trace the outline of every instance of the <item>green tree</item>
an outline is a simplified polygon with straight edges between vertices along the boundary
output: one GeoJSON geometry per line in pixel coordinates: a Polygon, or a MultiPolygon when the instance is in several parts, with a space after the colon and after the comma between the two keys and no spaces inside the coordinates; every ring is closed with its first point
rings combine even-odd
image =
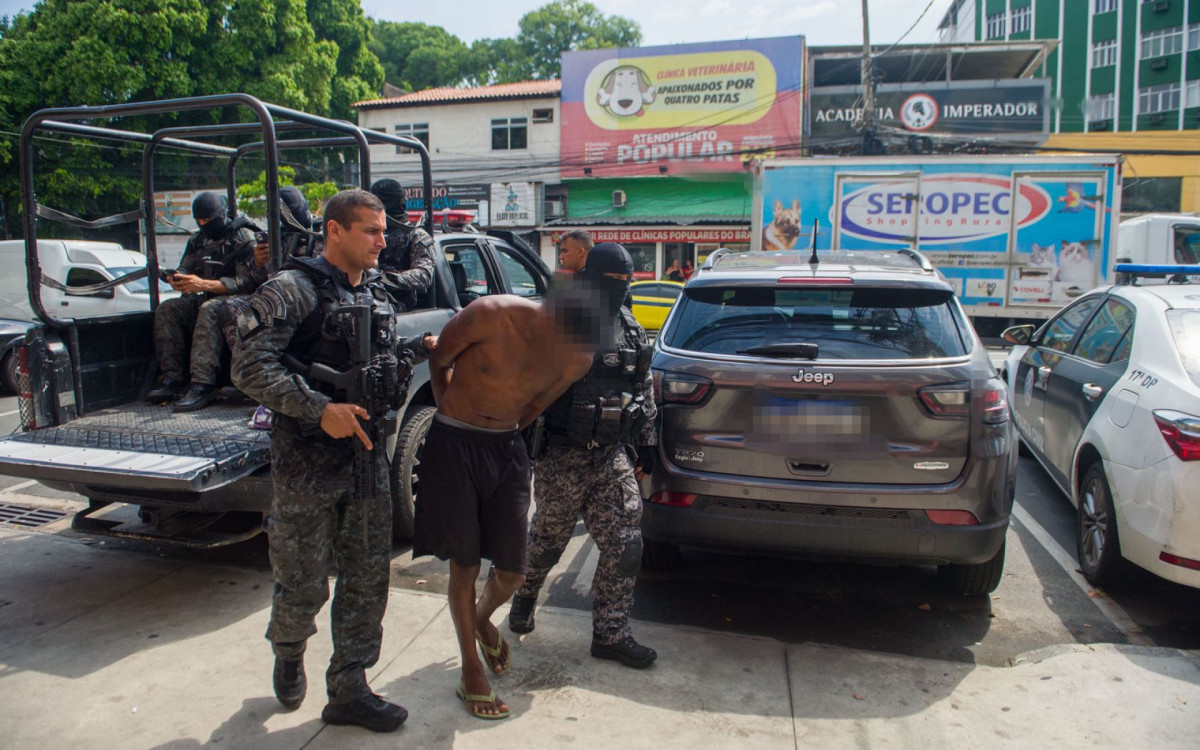
{"type": "Polygon", "coordinates": [[[384,68],[370,47],[371,21],[363,15],[360,0],[307,0],[307,16],[319,40],[327,40],[337,45],[336,74],[333,78],[329,111],[333,117],[353,121],[357,118],[351,104],[379,95],[384,79],[384,68]]]}
{"type": "Polygon", "coordinates": [[[479,39],[472,44],[464,69],[464,79],[472,85],[488,85],[528,80],[534,77],[532,60],[527,56],[518,41],[512,38],[501,38],[497,39],[479,39]]]}
{"type": "Polygon", "coordinates": [[[419,90],[433,87],[458,85],[467,78],[467,66],[470,50],[457,36],[451,34],[441,27],[414,22],[378,21],[372,29],[371,47],[383,65],[386,80],[394,85],[409,90],[419,90]]]}
{"type": "MultiPolygon", "coordinates": [[[[237,191],[239,211],[253,218],[261,219],[266,217],[267,212],[266,191],[266,171],[261,171],[254,180],[238,186],[237,191]]],[[[338,186],[332,182],[310,182],[298,186],[309,205],[311,214],[318,215],[322,208],[324,201],[338,192],[338,186]]],[[[295,168],[282,164],[279,168],[279,186],[295,185],[295,168]]]]}
{"type": "Polygon", "coordinates": [[[525,14],[519,21],[519,31],[516,40],[530,64],[531,77],[535,79],[559,78],[561,74],[560,56],[564,51],[616,47],[634,47],[640,45],[642,38],[640,27],[632,20],[616,15],[606,16],[593,4],[584,0],[557,0],[525,14]]]}

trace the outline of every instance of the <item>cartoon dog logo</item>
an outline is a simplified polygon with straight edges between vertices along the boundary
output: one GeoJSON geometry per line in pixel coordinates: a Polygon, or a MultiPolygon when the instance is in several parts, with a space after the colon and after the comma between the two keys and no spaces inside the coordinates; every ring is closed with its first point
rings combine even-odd
{"type": "Polygon", "coordinates": [[[800,233],[801,225],[801,211],[798,199],[793,201],[790,208],[785,208],[782,201],[776,200],[773,207],[773,221],[765,226],[762,232],[762,250],[767,251],[794,249],[800,233]]]}
{"type": "Polygon", "coordinates": [[[646,73],[636,66],[622,65],[609,72],[603,80],[596,97],[599,105],[618,117],[641,116],[645,114],[644,105],[654,102],[656,93],[646,73]]]}

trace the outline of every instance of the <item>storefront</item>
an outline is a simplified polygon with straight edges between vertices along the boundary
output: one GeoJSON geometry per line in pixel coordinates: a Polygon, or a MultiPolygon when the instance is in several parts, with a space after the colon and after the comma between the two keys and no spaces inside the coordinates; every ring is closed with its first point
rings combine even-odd
{"type": "Polygon", "coordinates": [[[581,229],[588,231],[596,243],[615,242],[622,244],[630,253],[633,260],[635,279],[665,279],[676,261],[684,277],[718,247],[726,247],[736,250],[749,249],[750,230],[748,225],[703,226],[637,226],[585,225],[572,223],[542,228],[543,243],[542,258],[553,268],[556,264],[556,245],[566,231],[581,229]]]}

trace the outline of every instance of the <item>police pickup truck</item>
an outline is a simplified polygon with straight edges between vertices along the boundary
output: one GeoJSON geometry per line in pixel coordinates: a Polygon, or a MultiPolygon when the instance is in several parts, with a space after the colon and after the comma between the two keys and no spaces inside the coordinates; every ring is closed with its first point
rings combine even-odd
{"type": "MultiPolygon", "coordinates": [[[[151,310],[92,318],[58,318],[41,303],[39,285],[30,283],[30,304],[42,322],[29,332],[19,355],[21,430],[0,440],[0,473],[32,479],[56,489],[78,493],[90,504],[74,517],[73,528],[83,533],[167,542],[192,547],[214,547],[250,538],[261,531],[261,515],[269,510],[272,491],[269,456],[270,432],[250,428],[253,402],[221,402],[194,413],[174,414],[169,407],[145,403],[143,397],[155,377],[151,310]],[[118,503],[137,507],[137,513],[112,512],[118,503]]],[[[317,132],[332,131],[328,143],[359,148],[361,185],[370,184],[369,142],[396,142],[418,151],[424,162],[425,195],[431,194],[428,155],[421,143],[265,104],[244,94],[195,99],[42,111],[30,117],[22,133],[22,188],[29,248],[37,248],[35,217],[41,208],[34,199],[31,138],[35,132],[116,137],[146,145],[142,174],[148,175],[142,206],[153,206],[153,145],[163,143],[206,155],[228,148],[231,162],[246,151],[261,150],[267,161],[269,235],[279,236],[278,151],[290,145],[273,134],[304,126],[317,132]],[[72,123],[83,118],[134,116],[219,106],[248,108],[260,123],[163,128],[146,134],[72,123]],[[214,136],[262,134],[261,142],[232,147],[211,145],[214,136]]],[[[545,293],[551,272],[535,252],[512,232],[433,232],[437,250],[433,283],[412,308],[396,317],[397,336],[440,331],[453,314],[476,298],[491,294],[514,294],[536,299],[545,293]]],[[[427,364],[415,371],[394,445],[392,479],[395,537],[411,537],[414,491],[412,470],[435,409],[427,364]]],[[[158,273],[157,253],[151,228],[146,243],[149,273],[158,273]]],[[[39,278],[37,251],[27,258],[31,279],[39,278]]],[[[273,270],[284,260],[276,238],[271,261],[273,270]]],[[[132,218],[153,227],[154,215],[143,210],[132,218]]],[[[296,138],[296,148],[313,148],[317,138],[296,138]]],[[[232,213],[236,208],[236,192],[228,192],[232,213]]],[[[433,230],[432,213],[424,225],[433,230]]]]}

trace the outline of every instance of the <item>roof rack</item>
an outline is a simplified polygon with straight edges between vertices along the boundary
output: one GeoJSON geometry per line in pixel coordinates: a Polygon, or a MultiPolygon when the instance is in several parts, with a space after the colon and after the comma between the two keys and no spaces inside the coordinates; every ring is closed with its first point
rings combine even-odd
{"type": "Polygon", "coordinates": [[[1119,263],[1114,266],[1114,283],[1121,285],[1135,285],[1140,278],[1166,278],[1169,283],[1189,283],[1189,276],[1200,276],[1200,265],[1170,265],[1119,263]]]}
{"type": "Polygon", "coordinates": [[[911,258],[923,271],[930,272],[934,272],[934,267],[927,257],[918,251],[912,248],[902,248],[895,251],[899,254],[911,258]]]}

